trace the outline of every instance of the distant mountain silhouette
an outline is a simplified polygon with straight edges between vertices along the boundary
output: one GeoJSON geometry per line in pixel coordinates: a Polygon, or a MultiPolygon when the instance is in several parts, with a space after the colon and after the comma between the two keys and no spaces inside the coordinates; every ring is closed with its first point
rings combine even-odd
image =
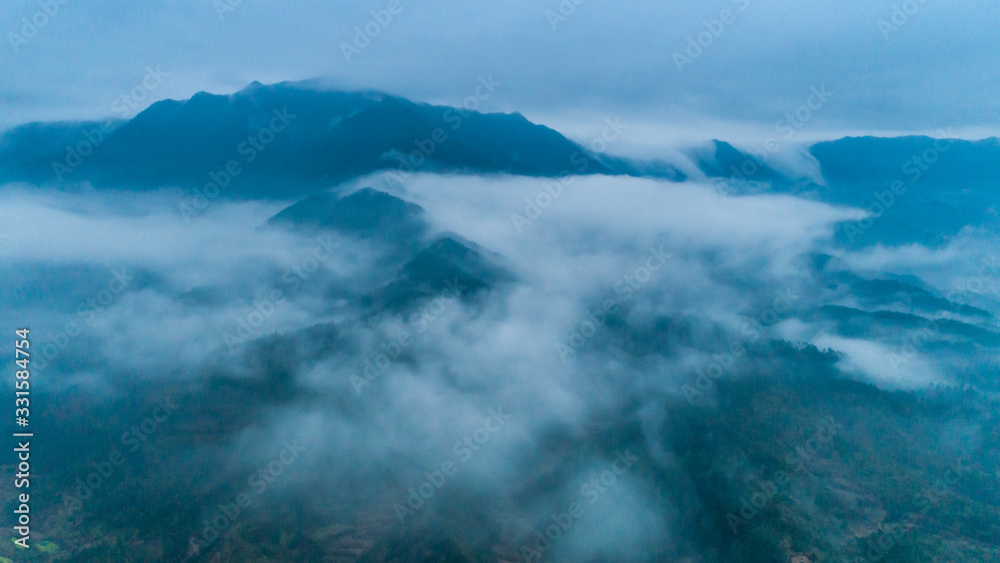
{"type": "Polygon", "coordinates": [[[1000,139],[994,137],[977,141],[954,139],[939,139],[923,136],[908,136],[893,138],[865,137],[851,137],[814,144],[809,151],[821,165],[823,175],[830,183],[844,185],[848,184],[882,186],[897,180],[919,182],[937,187],[963,188],[996,183],[1000,175],[1000,139]]]}
{"type": "Polygon", "coordinates": [[[851,137],[817,143],[808,148],[818,163],[825,185],[818,184],[804,175],[798,176],[776,170],[765,162],[723,141],[715,140],[706,146],[689,149],[686,154],[709,180],[726,180],[729,193],[744,194],[767,192],[799,195],[828,203],[866,209],[875,216],[871,222],[843,224],[836,234],[837,241],[846,246],[859,247],[916,243],[932,246],[942,245],[967,226],[984,226],[1000,232],[1000,139],[993,138],[976,141],[910,136],[897,138],[851,137]]]}
{"type": "Polygon", "coordinates": [[[824,201],[867,209],[875,218],[867,228],[839,233],[840,240],[856,246],[907,244],[915,242],[932,246],[942,244],[967,226],[982,226],[996,231],[1000,229],[1000,139],[993,138],[976,141],[953,139],[935,139],[924,135],[894,138],[852,137],[814,144],[810,151],[820,165],[822,174],[830,186],[824,201]]]}
{"type": "Polygon", "coordinates": [[[702,172],[709,178],[744,179],[749,181],[764,182],[785,181],[787,178],[756,158],[739,150],[725,141],[713,140],[708,147],[691,150],[689,155],[702,172]]]}
{"type": "MultiPolygon", "coordinates": [[[[521,114],[487,114],[419,103],[377,92],[327,92],[308,82],[267,85],[254,84],[232,95],[215,95],[202,92],[185,101],[166,100],[155,103],[128,122],[100,130],[102,122],[66,124],[29,124],[10,131],[0,140],[0,173],[4,179],[47,183],[90,181],[96,185],[143,189],[171,186],[201,186],[213,181],[236,195],[271,196],[299,195],[315,191],[320,183],[331,184],[381,170],[501,173],[535,176],[554,176],[564,173],[641,175],[636,167],[622,159],[594,154],[555,131],[527,120],[521,114]]],[[[641,174],[683,179],[683,174],[667,165],[643,169],[641,174]]]]}
{"type": "Polygon", "coordinates": [[[695,147],[686,151],[686,155],[699,170],[711,181],[722,183],[722,191],[728,194],[745,195],[767,192],[793,194],[820,199],[826,199],[825,187],[818,184],[806,174],[792,175],[776,170],[767,163],[767,158],[760,158],[737,148],[731,144],[720,140],[713,140],[705,146],[695,147]]]}
{"type": "Polygon", "coordinates": [[[404,310],[416,303],[437,297],[469,300],[482,291],[491,289],[502,283],[514,280],[515,276],[503,266],[501,257],[480,248],[474,242],[462,240],[453,235],[445,235],[436,240],[406,263],[400,271],[397,278],[371,296],[371,304],[378,310],[404,310]]]}
{"type": "Polygon", "coordinates": [[[369,188],[363,189],[343,197],[327,192],[311,196],[284,209],[269,220],[268,224],[280,226],[292,226],[313,231],[332,230],[346,235],[364,238],[376,238],[390,241],[413,240],[423,235],[427,229],[424,210],[418,205],[408,202],[386,193],[369,188]]]}

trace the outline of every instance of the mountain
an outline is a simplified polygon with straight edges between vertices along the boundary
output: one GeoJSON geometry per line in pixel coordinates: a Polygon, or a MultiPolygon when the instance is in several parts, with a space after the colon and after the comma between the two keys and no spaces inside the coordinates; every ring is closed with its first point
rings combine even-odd
{"type": "Polygon", "coordinates": [[[398,271],[389,283],[373,292],[365,301],[376,310],[399,310],[435,296],[470,298],[482,290],[494,288],[499,284],[515,278],[502,264],[502,257],[454,234],[441,235],[428,244],[424,241],[429,229],[426,211],[418,205],[372,188],[364,188],[344,197],[327,192],[308,197],[282,210],[268,221],[268,226],[303,231],[313,234],[328,231],[359,239],[376,241],[393,250],[386,258],[397,263],[398,271]]]}
{"type": "MultiPolygon", "coordinates": [[[[269,197],[299,195],[316,191],[317,185],[335,183],[381,170],[498,173],[534,176],[556,176],[562,173],[640,175],[637,168],[625,160],[593,153],[551,129],[528,121],[522,114],[481,113],[419,103],[378,92],[328,92],[309,82],[285,83],[266,86],[256,83],[232,95],[197,94],[185,101],[166,100],[155,103],[126,123],[29,124],[7,132],[0,140],[0,179],[50,183],[89,181],[96,185],[141,189],[169,186],[201,186],[213,182],[230,193],[269,197]]],[[[643,169],[642,174],[682,179],[684,175],[667,165],[643,169]]]]}
{"type": "Polygon", "coordinates": [[[105,123],[81,122],[30,123],[19,127],[0,136],[0,177],[9,180],[38,181],[42,182],[55,180],[52,163],[65,161],[66,148],[85,142],[89,143],[88,138],[96,138],[94,131],[98,132],[102,142],[106,131],[113,132],[125,122],[110,121],[105,123]]]}
{"type": "Polygon", "coordinates": [[[706,147],[699,147],[689,151],[688,155],[703,173],[709,178],[731,179],[736,178],[759,182],[787,182],[789,179],[758,159],[741,151],[725,141],[714,140],[706,147]]]}
{"type": "Polygon", "coordinates": [[[808,147],[809,154],[818,164],[824,185],[817,184],[806,175],[778,171],[763,161],[723,141],[715,140],[705,146],[688,149],[685,154],[710,181],[724,181],[726,193],[750,194],[763,192],[793,194],[834,204],[855,207],[870,212],[874,220],[844,223],[836,234],[836,241],[844,247],[861,248],[881,244],[887,246],[917,243],[933,247],[941,246],[966,227],[983,227],[1000,233],[1000,139],[992,138],[976,141],[918,136],[896,138],[852,137],[816,143],[808,147]]]}
{"type": "Polygon", "coordinates": [[[852,137],[814,144],[810,150],[829,186],[827,202],[854,206],[868,210],[874,219],[869,226],[840,233],[841,242],[854,246],[889,245],[917,243],[933,246],[941,245],[965,227],[982,227],[995,231],[1000,230],[1000,201],[1000,139],[993,138],[976,141],[910,136],[896,138],[852,137]]]}
{"type": "Polygon", "coordinates": [[[369,188],[362,189],[343,197],[327,192],[311,196],[284,209],[267,222],[273,226],[288,226],[313,231],[332,230],[345,235],[363,238],[375,238],[386,241],[401,241],[416,240],[424,234],[428,227],[423,208],[386,193],[369,188]]]}
{"type": "Polygon", "coordinates": [[[925,136],[910,136],[894,138],[869,137],[847,137],[839,140],[817,143],[810,148],[810,152],[819,162],[824,177],[831,183],[841,185],[867,185],[875,187],[886,186],[894,181],[920,182],[922,185],[960,190],[994,184],[1000,176],[1000,139],[995,137],[976,141],[953,139],[937,139],[925,136]]]}
{"type": "Polygon", "coordinates": [[[371,302],[377,309],[401,310],[428,299],[440,297],[450,300],[456,298],[468,300],[480,292],[494,288],[503,283],[514,280],[514,275],[501,265],[502,258],[478,247],[475,243],[447,234],[437,239],[404,265],[395,280],[373,294],[371,302]]]}

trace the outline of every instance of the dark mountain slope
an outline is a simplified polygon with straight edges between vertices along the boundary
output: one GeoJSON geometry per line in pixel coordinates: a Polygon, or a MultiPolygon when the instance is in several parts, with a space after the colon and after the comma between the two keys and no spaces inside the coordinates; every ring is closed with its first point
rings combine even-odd
{"type": "Polygon", "coordinates": [[[309,197],[286,208],[270,219],[268,223],[274,226],[290,226],[315,231],[332,230],[345,235],[363,238],[376,238],[389,241],[415,240],[424,234],[427,228],[424,209],[417,205],[371,188],[364,188],[358,191],[343,197],[326,192],[309,197]]]}
{"type": "MultiPolygon", "coordinates": [[[[76,165],[68,149],[88,140],[83,132],[101,127],[99,123],[51,126],[31,123],[8,132],[0,142],[0,170],[6,179],[49,183],[90,181],[97,185],[137,189],[170,186],[201,186],[215,180],[228,194],[275,197],[312,192],[321,184],[338,182],[380,170],[472,172],[544,176],[555,176],[565,172],[593,174],[639,174],[636,168],[624,160],[593,154],[554,130],[530,122],[519,114],[486,114],[418,103],[377,92],[327,92],[307,83],[284,83],[268,86],[256,83],[232,95],[215,95],[202,92],[185,101],[165,100],[154,104],[98,141],[94,152],[76,165]],[[60,175],[52,163],[69,164],[60,175]],[[237,173],[223,173],[229,163],[237,173]]],[[[651,174],[680,180],[684,176],[665,164],[651,174]]]]}

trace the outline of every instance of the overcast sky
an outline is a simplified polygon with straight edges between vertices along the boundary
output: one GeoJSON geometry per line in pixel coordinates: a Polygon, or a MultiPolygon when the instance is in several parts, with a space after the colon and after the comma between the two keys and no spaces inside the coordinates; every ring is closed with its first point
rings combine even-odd
{"type": "Polygon", "coordinates": [[[814,87],[832,93],[798,130],[801,139],[857,132],[928,132],[951,126],[958,136],[994,136],[1000,128],[1000,102],[994,92],[1000,76],[996,22],[1000,20],[1000,2],[928,0],[841,2],[810,0],[613,1],[609,0],[507,0],[493,3],[434,0],[400,0],[388,24],[375,23],[372,13],[395,5],[392,0],[178,0],[140,3],[96,0],[9,0],[0,4],[0,108],[0,127],[41,119],[95,118],[114,114],[114,101],[142,83],[150,66],[168,74],[139,103],[140,107],[162,98],[186,98],[200,90],[229,94],[256,79],[265,83],[321,77],[343,89],[374,88],[420,100],[457,105],[474,92],[480,77],[490,77],[501,84],[481,108],[493,111],[516,111],[580,137],[599,127],[604,117],[618,116],[635,123],[634,138],[751,136],[776,130],[778,119],[809,101],[814,87]],[[378,33],[346,57],[344,50],[366,26],[378,33]]]}

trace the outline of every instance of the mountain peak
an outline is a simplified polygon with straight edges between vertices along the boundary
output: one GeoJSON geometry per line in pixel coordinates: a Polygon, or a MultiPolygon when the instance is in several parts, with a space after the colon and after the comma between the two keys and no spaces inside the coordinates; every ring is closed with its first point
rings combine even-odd
{"type": "MultiPolygon", "coordinates": [[[[226,194],[284,198],[314,193],[317,189],[376,172],[394,169],[471,173],[499,173],[550,178],[580,168],[587,174],[637,174],[626,161],[594,154],[550,128],[530,122],[521,114],[465,112],[451,107],[420,104],[376,91],[345,92],[324,89],[319,81],[284,82],[267,86],[256,80],[233,96],[199,92],[184,102],[164,101],[155,103],[102,140],[102,148],[76,168],[68,182],[90,181],[93,185],[132,189],[168,186],[202,187],[228,165],[241,168],[240,175],[227,190],[226,194]],[[406,159],[417,150],[425,153],[415,166],[406,159]]],[[[26,137],[12,140],[0,156],[19,177],[2,179],[13,180],[51,177],[51,162],[64,160],[64,138],[40,141],[26,137]],[[46,147],[47,154],[39,155],[39,147],[46,147]]]]}
{"type": "Polygon", "coordinates": [[[390,240],[396,243],[403,241],[418,241],[427,229],[424,210],[420,206],[368,186],[343,197],[327,192],[311,196],[284,209],[269,220],[269,224],[290,226],[312,230],[331,230],[357,237],[390,240]]]}

